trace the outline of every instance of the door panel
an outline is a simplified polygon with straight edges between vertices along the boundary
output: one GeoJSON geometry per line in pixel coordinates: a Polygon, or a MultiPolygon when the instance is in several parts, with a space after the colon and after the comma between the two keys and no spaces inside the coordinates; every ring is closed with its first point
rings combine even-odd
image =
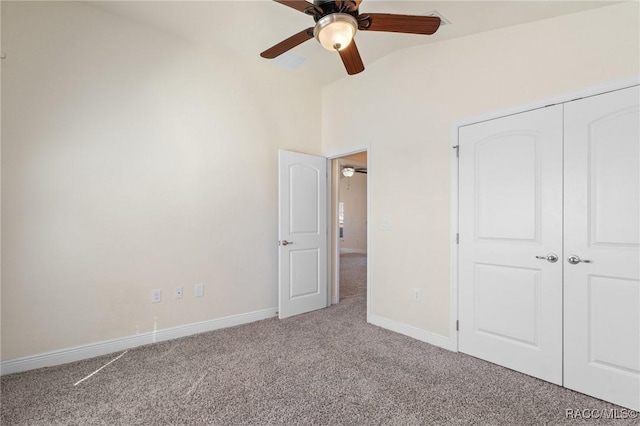
{"type": "Polygon", "coordinates": [[[536,218],[539,213],[536,192],[540,184],[536,158],[538,139],[537,135],[520,130],[491,136],[475,145],[476,186],[475,201],[477,208],[478,219],[477,234],[480,240],[489,240],[536,241],[538,226],[536,218]]]}
{"type": "Polygon", "coordinates": [[[640,288],[638,280],[633,280],[596,276],[589,276],[587,286],[589,304],[587,308],[587,358],[588,362],[623,372],[628,372],[637,375],[640,371],[640,360],[633,351],[621,351],[617,342],[618,333],[611,333],[610,330],[619,330],[619,334],[625,336],[631,336],[638,331],[636,326],[640,321],[640,317],[637,302],[640,296],[640,288]]]}
{"type": "Polygon", "coordinates": [[[320,197],[320,181],[319,170],[314,166],[303,164],[292,164],[289,168],[289,183],[290,187],[289,198],[290,207],[289,211],[290,215],[290,227],[289,232],[290,236],[297,235],[318,235],[320,222],[318,205],[320,197]]]}
{"type": "MultiPolygon", "coordinates": [[[[622,111],[589,123],[591,128],[587,135],[589,139],[587,156],[591,158],[589,176],[589,211],[593,215],[589,231],[591,244],[600,245],[629,245],[637,247],[640,242],[640,194],[637,189],[639,162],[638,143],[630,143],[631,138],[638,135],[638,108],[626,108],[622,111]]],[[[569,104],[569,113],[578,106],[569,104]]]]}
{"type": "Polygon", "coordinates": [[[326,158],[280,150],[279,156],[279,317],[284,318],[322,308],[327,307],[327,187],[326,158]]]}
{"type": "Polygon", "coordinates": [[[527,345],[538,348],[539,339],[538,335],[539,311],[539,271],[534,269],[476,264],[475,289],[475,315],[477,332],[522,345],[527,345]],[[497,294],[501,294],[500,298],[492,297],[497,294]],[[504,321],[505,316],[510,321],[504,321]]]}
{"type": "Polygon", "coordinates": [[[640,409],[640,166],[640,148],[639,91],[636,87],[567,103],[565,107],[565,255],[574,254],[591,263],[568,264],[565,257],[565,366],[564,378],[566,387],[635,409],[640,409]]]}
{"type": "Polygon", "coordinates": [[[553,263],[535,257],[553,253],[562,256],[562,106],[553,106],[537,110],[463,127],[459,131],[460,158],[459,195],[460,222],[459,273],[459,345],[460,351],[559,384],[562,380],[562,262],[553,263]]]}
{"type": "Polygon", "coordinates": [[[290,300],[315,294],[319,294],[320,290],[319,274],[320,254],[318,249],[310,249],[306,250],[289,250],[289,264],[291,269],[290,274],[290,300]]]}

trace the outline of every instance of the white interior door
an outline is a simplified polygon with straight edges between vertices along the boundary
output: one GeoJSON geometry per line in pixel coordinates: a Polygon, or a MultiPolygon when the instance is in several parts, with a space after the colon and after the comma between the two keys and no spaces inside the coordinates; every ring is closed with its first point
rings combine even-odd
{"type": "Polygon", "coordinates": [[[545,108],[459,128],[459,212],[459,350],[472,355],[557,384],[562,384],[562,261],[550,262],[546,258],[549,254],[562,257],[562,105],[545,108]]]}
{"type": "Polygon", "coordinates": [[[279,155],[279,317],[284,318],[322,308],[327,307],[327,185],[326,158],[280,150],[279,155]]]}
{"type": "Polygon", "coordinates": [[[572,102],[565,104],[565,260],[565,304],[565,386],[640,411],[640,142],[639,107],[640,91],[636,87],[572,102]],[[584,261],[573,265],[566,260],[569,255],[578,256],[584,261]]]}

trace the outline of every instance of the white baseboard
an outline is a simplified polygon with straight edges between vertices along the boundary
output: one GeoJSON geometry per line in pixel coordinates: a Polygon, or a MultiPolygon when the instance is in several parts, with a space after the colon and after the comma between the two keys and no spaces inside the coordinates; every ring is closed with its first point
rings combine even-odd
{"type": "Polygon", "coordinates": [[[422,330],[412,326],[401,323],[375,315],[369,314],[367,319],[369,323],[416,339],[451,351],[450,339],[446,337],[437,334],[422,330]]]}
{"type": "Polygon", "coordinates": [[[354,253],[363,254],[367,254],[367,250],[357,249],[344,248],[340,248],[340,252],[341,254],[354,253]]]}
{"type": "Polygon", "coordinates": [[[277,307],[268,309],[220,318],[141,334],[54,351],[7,360],[0,363],[0,375],[5,375],[45,367],[63,364],[134,348],[139,346],[229,327],[245,324],[277,316],[277,307]]]}

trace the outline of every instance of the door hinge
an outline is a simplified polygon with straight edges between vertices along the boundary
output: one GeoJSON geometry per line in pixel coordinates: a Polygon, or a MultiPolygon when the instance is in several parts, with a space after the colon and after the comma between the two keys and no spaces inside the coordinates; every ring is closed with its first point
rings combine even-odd
{"type": "Polygon", "coordinates": [[[460,158],[459,157],[459,145],[454,145],[456,146],[451,147],[456,150],[456,157],[460,158]]]}
{"type": "Polygon", "coordinates": [[[456,244],[459,244],[459,233],[457,233],[456,236],[456,244]]]}
{"type": "Polygon", "coordinates": [[[456,320],[456,331],[459,331],[459,320],[456,320]]]}

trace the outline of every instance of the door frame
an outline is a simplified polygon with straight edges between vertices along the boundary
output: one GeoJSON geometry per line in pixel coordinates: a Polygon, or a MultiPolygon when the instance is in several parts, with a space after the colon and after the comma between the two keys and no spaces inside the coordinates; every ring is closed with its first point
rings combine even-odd
{"type": "MultiPolygon", "coordinates": [[[[332,207],[330,213],[332,215],[329,226],[333,227],[337,222],[339,215],[340,187],[341,173],[342,168],[347,164],[357,167],[367,167],[367,164],[363,164],[359,162],[349,161],[345,160],[345,157],[338,157],[331,161],[333,169],[331,175],[335,180],[336,186],[331,188],[332,194],[330,201],[332,207]]],[[[340,256],[341,254],[339,234],[339,227],[336,229],[331,229],[332,235],[332,240],[329,244],[333,244],[333,250],[332,257],[335,262],[333,269],[332,283],[331,290],[333,297],[330,304],[339,304],[340,282],[340,256]]],[[[354,154],[365,153],[368,151],[360,151],[354,154]]]]}
{"type": "Polygon", "coordinates": [[[459,317],[459,279],[458,275],[459,263],[458,253],[459,209],[458,201],[459,197],[459,168],[457,150],[459,143],[459,128],[465,126],[529,111],[553,105],[574,101],[582,98],[594,96],[635,86],[640,85],[640,75],[628,78],[616,80],[559,95],[543,100],[517,106],[457,121],[452,124],[450,134],[451,145],[450,160],[450,264],[450,351],[459,352],[459,335],[457,324],[459,317]]]}
{"type": "Polygon", "coordinates": [[[328,248],[328,275],[330,278],[328,284],[329,289],[328,294],[328,306],[339,303],[339,268],[340,262],[339,257],[340,253],[339,248],[338,227],[333,228],[332,224],[338,216],[338,205],[337,198],[339,191],[339,175],[340,171],[338,167],[334,169],[332,166],[334,160],[338,160],[343,157],[364,152],[367,152],[367,224],[366,228],[367,240],[367,283],[366,306],[367,321],[368,323],[371,311],[371,295],[372,279],[371,268],[373,259],[371,249],[371,223],[372,187],[371,146],[368,144],[367,146],[346,151],[342,151],[330,154],[325,156],[328,162],[327,169],[330,170],[328,182],[329,199],[328,206],[328,225],[331,233],[328,248]],[[334,183],[336,182],[335,195],[333,189],[334,183]],[[332,293],[336,296],[332,298],[332,293]]]}

